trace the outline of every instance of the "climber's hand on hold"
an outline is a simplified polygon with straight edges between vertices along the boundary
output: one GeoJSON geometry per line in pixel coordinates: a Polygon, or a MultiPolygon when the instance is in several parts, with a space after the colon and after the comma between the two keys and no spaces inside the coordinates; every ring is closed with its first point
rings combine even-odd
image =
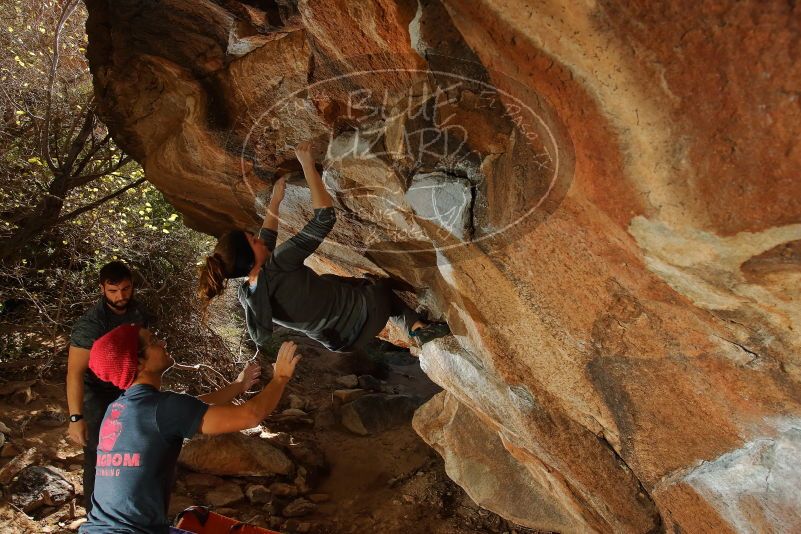
{"type": "Polygon", "coordinates": [[[314,161],[311,150],[311,141],[304,141],[295,146],[295,151],[296,157],[303,167],[314,166],[314,161]]]}
{"type": "Polygon", "coordinates": [[[283,176],[282,178],[280,178],[274,183],[272,192],[271,203],[275,208],[283,201],[285,194],[286,184],[286,180],[283,176]]]}

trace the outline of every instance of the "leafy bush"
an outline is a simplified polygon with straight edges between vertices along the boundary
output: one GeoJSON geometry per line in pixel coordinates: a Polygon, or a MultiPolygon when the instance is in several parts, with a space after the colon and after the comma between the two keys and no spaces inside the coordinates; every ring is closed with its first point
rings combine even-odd
{"type": "Polygon", "coordinates": [[[242,326],[231,297],[213,309],[209,327],[201,323],[195,292],[197,262],[212,247],[211,239],[184,226],[180,216],[155,188],[145,181],[143,169],[116,146],[105,126],[95,114],[91,78],[85,58],[85,7],[76,0],[28,2],[17,0],[0,3],[0,42],[7,54],[0,58],[0,313],[0,370],[5,378],[17,373],[62,376],[72,323],[100,297],[97,274],[102,265],[117,258],[127,262],[136,273],[137,296],[159,317],[158,326],[177,362],[200,365],[201,372],[183,370],[173,374],[175,380],[199,386],[222,383],[221,371],[229,380],[240,351],[242,326]]]}

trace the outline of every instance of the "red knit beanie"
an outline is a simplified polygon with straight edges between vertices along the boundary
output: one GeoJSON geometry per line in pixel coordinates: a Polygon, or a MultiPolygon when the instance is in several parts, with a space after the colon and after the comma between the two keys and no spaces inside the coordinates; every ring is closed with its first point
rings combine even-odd
{"type": "Polygon", "coordinates": [[[127,389],[134,381],[138,366],[139,332],[140,326],[133,324],[126,324],[118,326],[95,341],[90,350],[89,367],[99,379],[110,383],[123,390],[127,389]]]}

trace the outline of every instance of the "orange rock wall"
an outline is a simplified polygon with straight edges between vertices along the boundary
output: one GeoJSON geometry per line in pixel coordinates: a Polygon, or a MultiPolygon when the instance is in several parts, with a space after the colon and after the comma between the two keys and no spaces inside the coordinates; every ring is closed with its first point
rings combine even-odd
{"type": "MultiPolygon", "coordinates": [[[[420,364],[446,390],[416,413],[415,428],[445,459],[449,474],[481,504],[526,526],[572,532],[792,531],[801,528],[801,387],[801,306],[801,196],[799,12],[792,2],[586,2],[479,0],[241,2],[167,0],[143,10],[140,2],[87,0],[90,63],[102,112],[118,143],[142,162],[148,176],[196,228],[217,235],[231,228],[259,225],[268,186],[281,174],[296,169],[291,146],[311,137],[341,214],[336,230],[312,264],[323,272],[385,274],[416,289],[414,297],[434,315],[447,319],[456,337],[425,346],[420,364]]],[[[299,228],[310,213],[307,189],[291,182],[283,210],[282,237],[299,228]]]]}

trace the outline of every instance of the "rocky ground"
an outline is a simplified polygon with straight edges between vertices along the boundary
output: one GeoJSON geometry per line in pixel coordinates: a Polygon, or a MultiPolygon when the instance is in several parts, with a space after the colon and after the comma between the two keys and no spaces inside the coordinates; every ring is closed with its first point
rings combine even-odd
{"type": "MultiPolygon", "coordinates": [[[[437,392],[439,388],[425,377],[413,355],[384,343],[361,357],[337,355],[300,341],[304,358],[278,410],[259,428],[241,436],[191,440],[185,447],[171,504],[171,514],[194,504],[206,505],[223,514],[283,532],[355,533],[374,532],[412,532],[449,534],[475,532],[530,533],[475,505],[445,474],[442,459],[413,432],[410,421],[414,408],[437,392]]],[[[65,440],[66,412],[63,383],[39,380],[0,383],[0,479],[5,497],[0,505],[0,522],[3,532],[66,532],[76,530],[83,520],[84,508],[80,506],[82,451],[65,440]]]]}

